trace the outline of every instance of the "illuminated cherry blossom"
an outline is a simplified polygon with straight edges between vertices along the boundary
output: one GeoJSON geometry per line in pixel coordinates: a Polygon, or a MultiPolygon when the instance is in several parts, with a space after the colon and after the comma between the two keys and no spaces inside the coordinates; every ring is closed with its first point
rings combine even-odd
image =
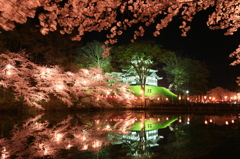
{"type": "Polygon", "coordinates": [[[40,104],[41,101],[45,101],[47,102],[51,99],[51,95],[55,96],[62,101],[68,106],[73,106],[73,102],[74,101],[78,101],[74,106],[77,107],[87,107],[91,106],[96,107],[112,107],[115,105],[122,106],[131,105],[131,101],[135,98],[128,89],[125,89],[129,86],[116,83],[109,84],[107,80],[113,79],[107,75],[101,70],[97,68],[81,69],[77,73],[69,72],[64,72],[60,67],[56,66],[48,67],[42,66],[38,66],[31,62],[26,58],[27,56],[23,51],[18,54],[9,52],[7,52],[0,55],[2,67],[0,69],[0,86],[6,89],[11,88],[17,100],[22,98],[28,105],[37,107],[43,110],[43,108],[40,104]]]}

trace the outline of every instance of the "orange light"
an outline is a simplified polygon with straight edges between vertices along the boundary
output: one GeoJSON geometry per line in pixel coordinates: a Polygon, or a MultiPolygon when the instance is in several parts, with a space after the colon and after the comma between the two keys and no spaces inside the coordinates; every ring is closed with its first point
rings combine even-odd
{"type": "Polygon", "coordinates": [[[6,66],[7,69],[11,69],[13,66],[9,64],[7,65],[6,66]]]}
{"type": "Polygon", "coordinates": [[[183,122],[181,121],[183,120],[179,119],[179,123],[183,122]]]}

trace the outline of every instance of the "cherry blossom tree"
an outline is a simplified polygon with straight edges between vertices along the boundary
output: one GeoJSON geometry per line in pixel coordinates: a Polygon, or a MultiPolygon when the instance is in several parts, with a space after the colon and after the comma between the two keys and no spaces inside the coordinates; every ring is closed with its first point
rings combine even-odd
{"type": "Polygon", "coordinates": [[[98,107],[113,107],[114,104],[123,106],[130,105],[134,97],[128,89],[127,90],[128,85],[121,85],[117,83],[111,83],[111,85],[106,81],[111,78],[107,75],[101,70],[96,68],[84,69],[80,69],[77,73],[69,72],[64,72],[61,68],[57,66],[47,67],[43,66],[39,66],[33,63],[26,58],[27,56],[23,51],[18,54],[9,52],[7,52],[0,55],[1,63],[2,65],[0,69],[1,72],[0,77],[0,86],[5,89],[10,88],[13,92],[17,100],[22,99],[27,104],[31,106],[35,106],[41,109],[43,109],[40,102],[44,101],[48,102],[51,98],[53,96],[59,99],[65,103],[69,107],[74,105],[74,101],[78,101],[75,104],[76,107],[89,107],[93,106],[98,107]],[[112,100],[108,100],[111,96],[112,100]]]}
{"type": "Polygon", "coordinates": [[[222,87],[217,87],[213,89],[211,89],[211,90],[207,92],[207,95],[215,99],[216,100],[231,100],[229,99],[233,97],[237,95],[236,94],[235,92],[230,92],[229,90],[221,88],[222,87]]]}
{"type": "Polygon", "coordinates": [[[134,30],[134,35],[133,40],[140,36],[144,35],[145,27],[152,24],[156,25],[156,30],[153,34],[156,36],[160,34],[160,30],[166,27],[171,22],[174,17],[179,16],[183,19],[181,27],[184,37],[190,28],[190,23],[195,15],[200,11],[214,6],[215,10],[210,16],[207,25],[212,29],[227,29],[226,35],[232,35],[238,28],[239,19],[238,15],[239,3],[237,0],[230,1],[218,0],[200,0],[196,1],[190,0],[162,0],[152,1],[148,0],[144,1],[138,0],[134,1],[130,0],[125,1],[121,0],[104,0],[100,1],[96,0],[91,1],[79,0],[70,0],[66,1],[62,0],[56,0],[52,1],[48,0],[32,0],[28,1],[20,0],[11,0],[6,2],[3,0],[0,0],[1,6],[0,26],[5,30],[11,30],[15,27],[15,23],[19,23],[22,24],[27,22],[27,18],[33,18],[37,16],[39,20],[41,34],[46,34],[50,31],[55,31],[60,26],[60,32],[64,34],[65,33],[71,34],[76,27],[79,33],[72,39],[79,41],[84,34],[84,32],[100,31],[109,29],[111,33],[106,36],[109,38],[108,42],[112,43],[116,42],[116,36],[121,35],[123,31],[135,24],[142,23],[135,32],[134,30]],[[156,22],[158,15],[164,15],[160,22],[156,22]],[[42,11],[38,11],[40,7],[42,11]]]}

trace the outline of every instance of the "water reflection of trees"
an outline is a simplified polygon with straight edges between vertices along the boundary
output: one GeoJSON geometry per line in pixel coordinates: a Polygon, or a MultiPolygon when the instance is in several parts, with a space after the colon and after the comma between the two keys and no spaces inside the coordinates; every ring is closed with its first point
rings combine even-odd
{"type": "Polygon", "coordinates": [[[3,138],[0,140],[1,152],[2,158],[6,158],[10,156],[21,158],[36,158],[47,157],[54,158],[58,156],[63,150],[77,150],[79,151],[86,150],[94,152],[97,154],[103,153],[98,151],[104,146],[109,145],[111,141],[108,139],[109,134],[127,134],[128,132],[127,127],[135,121],[131,114],[125,113],[120,116],[125,120],[108,121],[113,114],[97,114],[90,117],[83,115],[74,115],[74,119],[72,115],[67,116],[64,120],[53,124],[46,120],[44,121],[40,120],[42,119],[44,114],[39,115],[26,121],[21,125],[15,125],[11,133],[11,138],[3,138]]]}
{"type": "MultiPolygon", "coordinates": [[[[67,155],[68,157],[71,155],[83,158],[108,158],[111,152],[110,151],[114,144],[110,144],[118,142],[127,149],[127,153],[124,156],[129,155],[133,157],[150,158],[153,153],[150,148],[153,146],[158,146],[158,142],[160,136],[155,137],[151,136],[152,139],[148,138],[149,135],[147,131],[147,124],[146,120],[152,121],[152,124],[160,124],[160,118],[156,119],[150,118],[149,114],[145,112],[121,112],[102,112],[65,115],[57,114],[53,115],[45,114],[41,114],[25,121],[21,124],[15,125],[10,134],[6,137],[0,140],[0,149],[2,158],[7,158],[10,156],[16,158],[58,158],[67,155]],[[135,122],[140,129],[138,132],[139,135],[137,140],[129,140],[126,136],[131,135],[135,122]]],[[[163,117],[162,122],[169,120],[169,118],[163,117]]],[[[156,132],[158,135],[158,131],[156,128],[156,132]]]]}
{"type": "Polygon", "coordinates": [[[193,156],[208,157],[216,153],[215,151],[220,150],[221,152],[230,151],[239,152],[240,143],[238,143],[240,136],[239,128],[236,116],[204,116],[198,117],[188,115],[176,117],[165,115],[155,115],[144,112],[122,112],[114,112],[78,113],[69,115],[67,114],[62,115],[57,113],[53,114],[41,114],[14,126],[10,134],[3,136],[0,140],[0,146],[1,158],[7,158],[10,156],[14,158],[63,158],[67,156],[66,158],[102,158],[106,159],[116,155],[129,156],[129,158],[153,158],[157,156],[164,158],[176,158],[180,157],[189,158],[193,156]],[[156,132],[157,137],[149,135],[150,131],[156,132]],[[158,140],[162,137],[158,135],[164,135],[164,139],[158,140]],[[149,126],[155,128],[149,130],[149,126]],[[208,124],[204,124],[207,119],[208,124]],[[230,121],[227,126],[226,121],[230,121]],[[168,131],[163,134],[166,129],[168,131]]]}

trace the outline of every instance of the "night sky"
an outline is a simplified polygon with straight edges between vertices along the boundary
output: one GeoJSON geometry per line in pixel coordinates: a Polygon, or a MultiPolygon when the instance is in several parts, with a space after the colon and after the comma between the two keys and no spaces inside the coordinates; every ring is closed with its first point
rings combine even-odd
{"type": "MultiPolygon", "coordinates": [[[[181,19],[176,17],[167,27],[162,30],[160,35],[157,38],[153,37],[152,33],[155,28],[155,25],[146,28],[146,35],[141,38],[154,39],[165,48],[172,51],[178,52],[185,56],[198,60],[203,61],[208,65],[208,69],[210,72],[210,76],[209,80],[210,84],[209,89],[217,87],[221,87],[228,90],[232,91],[236,91],[239,87],[236,83],[236,79],[240,74],[240,65],[230,66],[230,63],[236,59],[234,58],[229,58],[229,54],[233,52],[237,47],[240,43],[240,30],[231,36],[224,36],[225,30],[211,30],[207,27],[206,22],[208,18],[208,14],[210,14],[212,10],[208,10],[199,12],[194,18],[191,24],[191,30],[187,33],[187,37],[182,37],[179,27],[181,23],[181,19]]],[[[119,43],[125,43],[129,42],[132,37],[132,32],[131,28],[119,37],[119,43]]],[[[167,79],[165,78],[159,82],[160,86],[168,87],[167,79]]],[[[97,36],[93,34],[86,36],[90,39],[94,38],[100,41],[103,36],[97,36]]],[[[165,77],[164,74],[163,72],[159,72],[159,76],[165,77]]]]}
{"type": "Polygon", "coordinates": [[[236,83],[236,77],[240,76],[240,65],[230,66],[230,63],[236,59],[234,58],[230,58],[229,55],[231,53],[235,50],[240,43],[239,37],[240,35],[240,30],[231,36],[225,36],[224,34],[225,30],[211,30],[207,27],[206,23],[208,16],[208,11],[202,11],[195,16],[192,22],[191,26],[191,30],[188,32],[187,37],[181,37],[181,33],[179,28],[178,28],[180,21],[179,19],[175,19],[168,27],[163,30],[161,35],[156,40],[166,48],[173,51],[178,51],[182,54],[187,56],[201,61],[205,61],[209,67],[210,75],[210,81],[211,87],[223,87],[223,88],[235,91],[238,87],[236,83]]]}
{"type": "Polygon", "coordinates": [[[188,32],[187,37],[181,37],[180,30],[178,28],[180,20],[176,19],[164,30],[163,30],[162,34],[158,39],[159,43],[168,49],[175,51],[179,51],[186,55],[190,57],[198,60],[205,61],[209,67],[210,75],[210,81],[211,87],[223,87],[223,88],[235,91],[238,87],[236,83],[236,77],[240,76],[240,65],[234,66],[230,66],[230,63],[236,59],[234,58],[230,58],[229,55],[231,53],[235,50],[240,43],[239,36],[240,38],[240,31],[236,32],[233,36],[225,36],[224,34],[225,30],[211,30],[207,27],[206,23],[208,16],[209,11],[202,11],[195,16],[192,22],[191,26],[191,30],[188,32]]]}

